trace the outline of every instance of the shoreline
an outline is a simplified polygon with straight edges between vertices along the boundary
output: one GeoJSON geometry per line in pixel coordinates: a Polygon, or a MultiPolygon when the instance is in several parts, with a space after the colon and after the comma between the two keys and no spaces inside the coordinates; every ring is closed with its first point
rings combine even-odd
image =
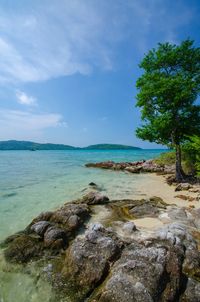
{"type": "MultiPolygon", "coordinates": [[[[35,294],[33,302],[39,301],[45,287],[44,299],[54,302],[79,302],[86,301],[91,302],[120,301],[125,302],[138,301],[152,301],[157,294],[162,302],[172,301],[189,302],[196,301],[199,296],[200,286],[200,238],[199,199],[199,188],[195,186],[190,186],[169,185],[166,181],[166,175],[145,172],[134,174],[137,181],[137,189],[130,198],[109,199],[95,183],[90,183],[80,198],[67,202],[53,210],[46,208],[47,212],[43,212],[32,220],[25,229],[8,237],[1,245],[0,264],[2,270],[3,286],[9,288],[8,295],[15,292],[15,288],[21,279],[27,287],[21,290],[22,302],[27,301],[26,293],[31,289],[35,294]],[[196,200],[190,201],[176,198],[177,195],[187,196],[196,200]]],[[[111,171],[110,175],[119,171],[111,171]]],[[[128,186],[134,183],[129,181],[128,186]]]]}
{"type": "Polygon", "coordinates": [[[136,200],[128,199],[112,200],[98,192],[93,191],[79,199],[66,203],[55,211],[42,212],[39,216],[35,217],[22,232],[14,234],[6,239],[2,246],[5,258],[0,259],[2,270],[8,283],[11,277],[12,282],[19,282],[19,276],[24,282],[28,279],[27,291],[30,287],[34,290],[36,282],[38,284],[37,293],[34,302],[38,301],[44,287],[48,289],[46,293],[48,301],[77,302],[86,301],[91,302],[120,301],[125,302],[138,301],[153,301],[153,297],[160,295],[160,301],[176,301],[185,302],[197,301],[200,288],[200,229],[199,210],[166,204],[160,197],[155,197],[136,200]],[[169,275],[165,281],[165,274],[169,275]],[[138,294],[138,282],[140,290],[138,294]]]}

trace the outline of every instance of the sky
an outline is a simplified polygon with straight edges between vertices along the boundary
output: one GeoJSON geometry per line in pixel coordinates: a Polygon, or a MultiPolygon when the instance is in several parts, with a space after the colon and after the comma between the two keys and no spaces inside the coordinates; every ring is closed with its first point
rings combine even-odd
{"type": "Polygon", "coordinates": [[[137,146],[144,148],[157,148],[161,146],[140,140],[135,135],[135,130],[141,123],[139,109],[135,107],[137,91],[135,86],[137,78],[141,75],[142,71],[138,66],[145,54],[160,42],[168,42],[178,44],[183,40],[189,38],[194,39],[196,47],[200,45],[200,4],[199,0],[102,0],[0,0],[0,140],[16,139],[43,142],[61,143],[76,146],[84,146],[100,143],[113,143],[137,146]]]}

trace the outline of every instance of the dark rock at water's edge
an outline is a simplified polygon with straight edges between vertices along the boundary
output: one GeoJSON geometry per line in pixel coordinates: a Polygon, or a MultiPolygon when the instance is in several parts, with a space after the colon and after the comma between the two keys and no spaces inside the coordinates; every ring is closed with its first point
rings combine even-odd
{"type": "Polygon", "coordinates": [[[88,163],[84,166],[89,167],[107,169],[118,171],[124,171],[132,173],[137,173],[146,172],[166,174],[173,174],[175,171],[175,166],[173,165],[161,165],[157,164],[154,160],[141,160],[143,161],[131,162],[123,162],[117,163],[112,161],[108,161],[95,163],[88,163]]]}
{"type": "Polygon", "coordinates": [[[173,205],[168,205],[160,198],[155,196],[149,199],[135,200],[111,200],[97,192],[92,192],[79,199],[65,204],[55,211],[43,212],[30,223],[25,230],[7,238],[4,243],[4,253],[7,263],[17,263],[18,267],[22,266],[22,273],[26,273],[25,266],[35,265],[41,271],[37,278],[43,278],[49,282],[56,297],[56,301],[75,302],[108,302],[112,301],[131,302],[159,302],[176,301],[185,302],[200,301],[200,211],[188,208],[179,208],[173,205]],[[146,217],[160,221],[163,227],[150,229],[137,226],[137,219],[141,220],[146,217]],[[97,211],[104,214],[95,216],[97,211]]]}

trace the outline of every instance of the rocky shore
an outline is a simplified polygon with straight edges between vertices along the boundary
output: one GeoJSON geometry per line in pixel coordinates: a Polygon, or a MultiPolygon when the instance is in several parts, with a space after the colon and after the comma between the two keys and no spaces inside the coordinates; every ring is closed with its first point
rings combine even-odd
{"type": "Polygon", "coordinates": [[[55,301],[78,302],[84,301],[91,302],[120,302],[129,302],[135,301],[139,302],[168,301],[192,302],[200,301],[200,210],[187,207],[180,208],[175,205],[168,205],[159,197],[137,200],[111,200],[107,197],[100,194],[93,183],[91,192],[79,199],[65,204],[55,211],[41,213],[22,231],[7,238],[1,245],[4,250],[4,256],[8,265],[10,264],[9,273],[15,270],[15,265],[25,274],[30,273],[27,267],[33,266],[37,268],[36,282],[41,279],[49,283],[52,289],[52,295],[51,302],[55,301]],[[144,228],[140,222],[145,219],[150,222],[148,227],[144,228]]]}
{"type": "Polygon", "coordinates": [[[141,160],[143,161],[129,162],[121,162],[117,163],[113,161],[109,161],[94,163],[87,163],[85,166],[89,168],[91,167],[95,168],[108,169],[117,171],[124,171],[132,173],[142,173],[140,172],[156,173],[154,172],[165,174],[174,174],[175,170],[175,166],[173,165],[161,165],[157,164],[154,160],[141,160]]]}

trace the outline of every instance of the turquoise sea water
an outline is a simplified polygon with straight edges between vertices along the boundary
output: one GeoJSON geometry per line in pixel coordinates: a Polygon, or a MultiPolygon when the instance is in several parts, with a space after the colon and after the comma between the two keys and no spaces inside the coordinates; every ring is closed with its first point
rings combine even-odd
{"type": "MultiPolygon", "coordinates": [[[[159,155],[164,150],[110,151],[83,151],[39,151],[35,152],[25,151],[4,151],[0,152],[0,241],[9,235],[24,228],[31,220],[42,211],[54,209],[65,202],[79,197],[85,193],[90,182],[94,182],[100,186],[103,193],[107,194],[110,198],[124,198],[142,194],[138,188],[138,182],[145,181],[145,174],[138,175],[122,172],[118,172],[84,167],[86,162],[94,162],[106,160],[123,161],[132,161],[153,158],[159,155]]],[[[50,284],[43,276],[37,277],[41,274],[32,262],[23,267],[5,262],[2,249],[0,249],[0,302],[58,302],[57,297],[55,297],[50,284]]],[[[68,300],[62,299],[62,302],[67,302],[68,300]]]]}
{"type": "Polygon", "coordinates": [[[53,209],[68,200],[69,201],[82,195],[90,182],[94,182],[101,186],[103,191],[111,198],[130,197],[137,188],[138,176],[122,172],[116,173],[112,171],[88,168],[83,165],[88,162],[94,162],[106,160],[123,161],[133,161],[153,158],[159,155],[164,150],[123,150],[95,151],[77,150],[75,151],[38,151],[34,152],[28,151],[4,151],[0,152],[0,241],[9,235],[25,227],[30,221],[34,217],[42,211],[53,209]]]}

